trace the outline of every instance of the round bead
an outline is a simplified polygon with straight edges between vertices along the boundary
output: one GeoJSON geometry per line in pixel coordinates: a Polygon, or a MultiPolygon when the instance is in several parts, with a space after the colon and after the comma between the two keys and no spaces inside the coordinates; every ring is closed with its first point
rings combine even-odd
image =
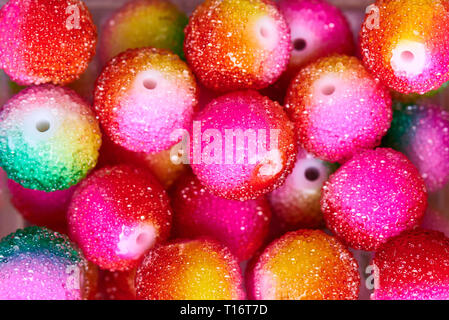
{"type": "Polygon", "coordinates": [[[163,50],[151,48],[141,48],[127,51],[110,60],[99,77],[95,90],[94,107],[106,134],[114,142],[129,150],[137,152],[156,153],[168,149],[179,141],[172,138],[173,131],[177,129],[186,129],[190,128],[194,111],[197,104],[197,89],[194,77],[185,63],[175,55],[163,50]]]}
{"type": "Polygon", "coordinates": [[[205,236],[213,238],[227,246],[239,260],[246,260],[252,257],[263,243],[267,235],[271,218],[271,212],[267,201],[264,196],[255,200],[240,201],[223,199],[212,194],[205,188],[201,184],[194,175],[190,174],[179,180],[173,193],[172,200],[174,212],[174,233],[177,238],[194,238],[205,236]]]}
{"type": "Polygon", "coordinates": [[[42,227],[30,227],[11,234],[0,241],[0,299],[5,300],[79,300],[84,298],[82,293],[86,292],[85,284],[87,263],[78,249],[69,241],[67,237],[42,227]]]}
{"type": "Polygon", "coordinates": [[[351,247],[368,251],[373,251],[390,238],[419,225],[427,207],[427,194],[423,180],[418,171],[404,155],[396,151],[389,149],[377,148],[379,149],[366,151],[356,156],[344,164],[331,176],[323,188],[321,205],[327,227],[338,237],[351,247]]]}
{"type": "Polygon", "coordinates": [[[242,275],[237,261],[227,248],[214,241],[199,239],[200,240],[182,241],[157,247],[147,253],[144,260],[138,268],[135,281],[137,298],[145,300],[233,300],[244,299],[245,295],[242,286],[242,275]]]}
{"type": "Polygon", "coordinates": [[[126,270],[134,267],[146,250],[158,243],[165,240],[169,235],[171,224],[171,209],[169,205],[169,200],[163,188],[150,172],[144,169],[128,165],[121,165],[99,169],[94,172],[79,185],[72,199],[68,213],[69,234],[73,240],[77,242],[88,260],[107,270],[126,270]]]}
{"type": "Polygon", "coordinates": [[[449,239],[439,232],[422,229],[415,229],[417,230],[407,231],[391,239],[381,246],[375,254],[373,261],[373,265],[375,286],[371,299],[376,300],[418,300],[441,299],[445,300],[449,299],[449,239]]]}
{"type": "Polygon", "coordinates": [[[200,81],[208,88],[221,91],[229,91],[241,89],[261,89],[276,81],[288,64],[291,49],[289,29],[285,20],[272,1],[268,0],[207,0],[193,12],[185,31],[186,35],[184,47],[184,51],[189,64],[200,81]]]}
{"type": "Polygon", "coordinates": [[[357,263],[350,252],[336,239],[319,230],[298,230],[287,234],[271,243],[258,258],[253,261],[247,274],[247,290],[249,299],[268,300],[354,300],[358,297],[360,281],[357,263]]]}
{"type": "Polygon", "coordinates": [[[85,4],[79,0],[10,0],[0,9],[0,67],[10,76],[12,80],[22,85],[40,84],[44,83],[65,84],[77,79],[86,69],[89,62],[94,55],[97,37],[96,30],[92,17],[85,4]]]}
{"type": "Polygon", "coordinates": [[[336,7],[323,0],[280,0],[278,4],[279,9],[285,18],[291,30],[291,40],[293,49],[288,67],[286,71],[290,78],[294,76],[304,65],[318,58],[332,54],[353,54],[355,48],[353,35],[348,22],[342,12],[336,7]]]}
{"type": "Polygon", "coordinates": [[[69,189],[50,192],[28,189],[24,188],[19,184],[10,179],[7,182],[12,204],[29,223],[39,226],[44,226],[59,232],[66,233],[66,215],[69,204],[75,188],[75,186],[70,187],[69,189]]]}
{"type": "Polygon", "coordinates": [[[415,105],[401,105],[399,104],[394,107],[393,119],[390,130],[383,140],[383,145],[393,148],[404,153],[414,164],[418,169],[424,179],[428,192],[434,192],[443,188],[449,180],[449,112],[436,105],[423,104],[415,105]]]}
{"type": "Polygon", "coordinates": [[[449,80],[449,13],[446,1],[434,0],[414,0],[396,1],[378,0],[369,9],[362,27],[360,35],[360,44],[363,60],[368,69],[389,87],[402,93],[417,93],[422,94],[436,89],[449,80]]]}
{"type": "Polygon", "coordinates": [[[214,100],[195,116],[194,123],[190,163],[195,174],[203,185],[217,195],[228,199],[243,200],[254,199],[273,190],[284,182],[287,175],[291,172],[296,156],[296,139],[292,124],[282,107],[278,103],[274,102],[254,91],[240,91],[225,95],[214,100]]]}
{"type": "Polygon", "coordinates": [[[106,300],[136,300],[135,283],[134,285],[135,280],[136,268],[125,271],[102,271],[101,281],[103,298],[106,300]]]}
{"type": "Polygon", "coordinates": [[[301,70],[292,82],[286,96],[286,107],[290,112],[297,128],[299,140],[304,149],[325,161],[337,162],[346,160],[364,149],[370,149],[378,146],[389,128],[392,119],[391,98],[387,90],[372,77],[357,58],[339,55],[335,55],[317,60],[301,70]]]}
{"type": "Polygon", "coordinates": [[[0,111],[0,165],[6,172],[9,178],[19,183],[26,188],[41,190],[47,192],[66,189],[80,181],[97,163],[98,153],[101,143],[101,135],[98,123],[90,107],[76,93],[69,89],[50,85],[44,85],[25,89],[10,99],[0,111]]]}
{"type": "Polygon", "coordinates": [[[287,178],[284,184],[270,193],[268,199],[273,211],[283,230],[293,231],[302,228],[319,228],[324,227],[324,221],[320,205],[321,191],[322,187],[332,171],[332,165],[316,158],[310,154],[301,149],[298,153],[296,163],[292,172],[287,178]]]}
{"type": "Polygon", "coordinates": [[[100,44],[100,53],[103,61],[107,61],[118,54],[129,49],[148,47],[160,48],[169,50],[183,58],[183,54],[184,29],[188,22],[188,17],[174,5],[168,1],[164,0],[131,0],[115,12],[107,21],[104,26],[100,44]]]}

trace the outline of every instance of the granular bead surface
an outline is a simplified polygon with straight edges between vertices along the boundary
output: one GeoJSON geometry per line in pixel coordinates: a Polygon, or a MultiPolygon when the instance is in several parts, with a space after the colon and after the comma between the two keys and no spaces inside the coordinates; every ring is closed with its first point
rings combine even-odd
{"type": "Polygon", "coordinates": [[[128,165],[118,165],[120,166],[107,167],[97,170],[80,184],[73,197],[68,212],[69,235],[80,247],[88,260],[93,262],[103,269],[112,270],[126,270],[134,267],[147,249],[168,238],[170,230],[172,215],[168,197],[163,188],[150,172],[144,169],[128,165]]]}
{"type": "Polygon", "coordinates": [[[392,125],[388,133],[383,140],[383,145],[393,148],[404,153],[414,164],[420,172],[426,184],[428,192],[434,192],[443,188],[449,180],[449,112],[436,105],[425,104],[409,105],[405,105],[397,104],[394,109],[392,125]]]}
{"type": "Polygon", "coordinates": [[[69,189],[50,192],[28,189],[24,188],[19,184],[10,179],[7,182],[12,204],[27,221],[38,226],[44,226],[59,232],[66,233],[66,215],[69,204],[75,188],[75,186],[70,187],[69,189]]]}
{"type": "Polygon", "coordinates": [[[89,11],[84,3],[78,0],[10,0],[0,9],[0,67],[10,76],[12,80],[22,85],[40,84],[44,83],[65,84],[77,79],[86,69],[89,62],[94,55],[97,37],[96,29],[89,11]]]}
{"type": "Polygon", "coordinates": [[[285,20],[272,1],[268,0],[206,0],[193,13],[185,30],[186,35],[184,47],[184,51],[188,62],[198,79],[208,88],[221,91],[229,91],[241,89],[260,89],[266,87],[275,81],[285,69],[289,61],[291,46],[289,29],[285,20]]]}
{"type": "Polygon", "coordinates": [[[331,164],[318,159],[301,149],[298,154],[295,166],[292,172],[287,178],[284,184],[267,195],[274,214],[280,222],[282,229],[291,231],[303,228],[320,228],[324,226],[324,221],[320,206],[321,190],[324,183],[328,178],[333,169],[331,164]]]}
{"type": "Polygon", "coordinates": [[[184,34],[183,30],[188,22],[187,16],[174,5],[168,1],[164,0],[131,0],[113,14],[107,21],[104,26],[100,44],[100,51],[103,61],[107,61],[118,54],[129,49],[148,47],[152,47],[170,50],[182,58],[184,56],[183,49],[184,34]]]}
{"type": "Polygon", "coordinates": [[[374,269],[374,278],[378,281],[371,298],[374,300],[445,300],[449,299],[449,240],[443,233],[417,228],[419,229],[405,232],[391,239],[381,246],[375,254],[373,261],[374,269]]]}
{"type": "Polygon", "coordinates": [[[310,64],[301,70],[292,82],[286,96],[286,107],[290,112],[298,131],[298,139],[303,148],[323,160],[333,162],[343,161],[364,150],[378,146],[389,128],[392,117],[391,98],[387,90],[370,75],[357,58],[340,55],[335,55],[328,57],[322,58],[310,64]]]}
{"type": "Polygon", "coordinates": [[[403,231],[414,228],[420,224],[427,206],[427,193],[424,182],[416,168],[403,154],[390,149],[378,148],[379,149],[366,151],[354,157],[339,168],[324,185],[322,194],[321,205],[327,227],[339,238],[353,248],[369,251],[373,251],[390,238],[397,235],[403,231]]]}
{"type": "Polygon", "coordinates": [[[214,100],[195,116],[193,128],[191,155],[190,161],[193,171],[203,185],[217,195],[228,199],[243,200],[254,199],[271,191],[282,184],[294,165],[297,150],[296,141],[293,125],[283,109],[278,103],[274,102],[254,91],[240,91],[225,95],[214,100]]]}
{"type": "Polygon", "coordinates": [[[351,55],[354,51],[355,47],[352,32],[348,22],[342,12],[334,6],[323,0],[282,0],[278,2],[279,10],[284,16],[291,30],[291,40],[293,49],[288,67],[286,71],[290,78],[294,76],[304,65],[318,58],[332,54],[346,54],[351,55]]]}
{"type": "Polygon", "coordinates": [[[151,48],[143,48],[129,50],[110,60],[97,80],[95,91],[94,106],[103,128],[112,141],[131,151],[137,152],[156,153],[167,149],[180,141],[171,138],[173,131],[179,129],[189,129],[191,125],[193,114],[197,104],[197,89],[195,80],[187,65],[175,55],[167,51],[151,48]]]}
{"type": "Polygon", "coordinates": [[[254,200],[241,201],[224,199],[211,194],[196,178],[192,173],[181,178],[178,182],[172,198],[172,203],[174,211],[174,222],[175,236],[181,238],[196,238],[202,236],[207,236],[213,238],[227,246],[239,260],[246,260],[252,257],[263,243],[268,233],[271,216],[269,205],[265,197],[254,200]]]}
{"type": "Polygon", "coordinates": [[[246,298],[242,286],[242,275],[237,260],[226,247],[214,241],[202,239],[195,240],[181,241],[161,246],[151,250],[147,253],[144,260],[138,268],[135,281],[137,298],[145,300],[240,300],[246,298]]]}
{"type": "Polygon", "coordinates": [[[11,234],[0,241],[0,299],[5,300],[78,300],[83,299],[83,292],[87,292],[85,284],[87,262],[83,257],[81,253],[67,237],[42,227],[30,227],[11,234]]]}
{"type": "Polygon", "coordinates": [[[389,87],[402,93],[417,93],[422,94],[436,89],[449,80],[449,8],[445,0],[395,0],[391,1],[383,0],[377,0],[367,13],[360,35],[360,44],[363,60],[368,69],[389,87]]]}
{"type": "Polygon", "coordinates": [[[359,291],[360,278],[356,261],[346,247],[335,238],[319,230],[308,230],[304,229],[288,233],[271,243],[258,258],[253,261],[247,273],[247,290],[249,299],[264,300],[357,300],[359,291]]]}
{"type": "Polygon", "coordinates": [[[51,85],[44,85],[25,89],[10,99],[0,110],[0,165],[7,173],[9,178],[19,183],[26,188],[40,190],[48,192],[67,189],[71,186],[77,184],[97,163],[98,153],[101,143],[101,135],[98,123],[89,105],[85,102],[72,90],[51,85]]]}

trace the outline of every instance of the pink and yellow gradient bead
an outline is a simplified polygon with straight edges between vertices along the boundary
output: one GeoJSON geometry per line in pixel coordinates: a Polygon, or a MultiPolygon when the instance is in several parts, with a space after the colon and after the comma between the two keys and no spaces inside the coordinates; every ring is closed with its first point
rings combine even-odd
{"type": "Polygon", "coordinates": [[[427,206],[427,192],[422,178],[415,166],[402,154],[391,149],[379,148],[374,150],[369,150],[355,156],[339,168],[324,185],[321,200],[321,205],[327,227],[340,239],[346,244],[353,248],[368,251],[376,250],[382,243],[406,230],[410,230],[420,225],[427,206]]]}
{"type": "Polygon", "coordinates": [[[0,67],[18,84],[25,85],[49,83],[58,84],[66,84],[75,80],[85,71],[89,62],[94,57],[97,38],[96,28],[87,7],[82,1],[76,0],[61,1],[57,0],[10,0],[0,9],[0,67]]]}
{"type": "Polygon", "coordinates": [[[148,170],[129,165],[120,165],[100,169],[94,172],[79,185],[72,199],[68,213],[69,236],[80,246],[88,260],[93,262],[103,269],[114,271],[128,270],[136,266],[139,260],[145,252],[156,244],[167,239],[170,233],[172,214],[168,197],[163,188],[148,170]]]}
{"type": "Polygon", "coordinates": [[[128,50],[109,61],[97,81],[95,90],[94,107],[103,128],[110,139],[115,143],[131,151],[137,152],[156,153],[168,149],[180,141],[172,140],[172,132],[177,129],[189,129],[197,103],[197,86],[193,75],[186,64],[175,55],[167,51],[153,48],[141,48],[128,50]]]}
{"type": "Polygon", "coordinates": [[[362,57],[366,67],[390,88],[402,93],[417,93],[422,94],[437,89],[449,80],[449,8],[445,0],[411,0],[397,1],[377,0],[367,15],[360,34],[360,44],[362,57]]]}
{"type": "Polygon", "coordinates": [[[170,2],[165,0],[131,0],[113,14],[107,21],[104,26],[100,43],[100,52],[102,60],[106,62],[111,58],[128,49],[147,47],[152,47],[169,50],[183,58],[184,56],[183,50],[184,34],[183,30],[188,22],[188,17],[170,2]]]}
{"type": "Polygon", "coordinates": [[[76,184],[96,165],[101,141],[101,134],[99,125],[89,105],[70,89],[51,85],[43,85],[25,89],[10,99],[0,111],[0,164],[9,177],[26,188],[40,190],[48,192],[67,189],[76,184]]]}
{"type": "Polygon", "coordinates": [[[284,18],[272,1],[268,0],[206,0],[193,13],[185,30],[186,35],[184,49],[188,63],[201,83],[209,88],[220,91],[230,91],[242,89],[260,89],[266,87],[277,80],[288,64],[291,48],[289,28],[284,18]]]}
{"type": "Polygon", "coordinates": [[[251,263],[247,272],[247,291],[249,299],[264,300],[357,300],[359,291],[360,278],[356,261],[347,248],[335,238],[319,230],[310,230],[304,229],[288,233],[273,242],[264,250],[262,254],[251,263]]]}
{"type": "Polygon", "coordinates": [[[246,298],[242,285],[243,281],[241,271],[237,260],[226,247],[217,242],[205,239],[179,241],[158,247],[149,251],[138,268],[135,281],[137,298],[143,300],[240,300],[246,298]]]}
{"type": "Polygon", "coordinates": [[[301,70],[293,80],[287,93],[286,100],[286,107],[295,122],[298,133],[298,138],[301,145],[308,152],[323,160],[331,162],[341,162],[364,150],[378,146],[389,128],[392,118],[391,97],[385,87],[377,81],[363,66],[357,58],[341,55],[333,55],[313,62],[301,70]]]}

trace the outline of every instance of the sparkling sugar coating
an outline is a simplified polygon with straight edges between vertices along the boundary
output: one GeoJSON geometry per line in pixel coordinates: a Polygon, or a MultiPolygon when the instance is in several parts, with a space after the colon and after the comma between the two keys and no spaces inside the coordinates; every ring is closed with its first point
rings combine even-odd
{"type": "Polygon", "coordinates": [[[228,199],[241,200],[254,199],[271,191],[282,184],[294,165],[297,149],[293,125],[284,110],[278,103],[274,102],[254,91],[238,91],[220,97],[212,101],[200,112],[195,116],[194,123],[190,163],[195,174],[203,185],[215,194],[228,199]],[[198,138],[199,133],[203,135],[203,141],[198,138]],[[197,147],[197,143],[202,141],[201,145],[197,147]],[[210,139],[210,135],[216,140],[210,139]]]}
{"type": "Polygon", "coordinates": [[[342,12],[336,7],[323,0],[280,0],[277,4],[281,13],[283,14],[291,30],[291,40],[293,49],[288,67],[286,71],[290,78],[294,76],[304,65],[318,58],[332,54],[346,54],[350,55],[354,53],[355,47],[352,31],[348,22],[342,12]]]}
{"type": "Polygon", "coordinates": [[[449,112],[437,105],[426,104],[408,105],[397,104],[394,108],[392,126],[383,140],[383,145],[393,148],[404,153],[414,164],[418,169],[426,183],[426,187],[429,192],[434,192],[443,188],[449,180],[449,112]]]}
{"type": "Polygon", "coordinates": [[[172,204],[174,212],[174,236],[178,238],[194,238],[205,236],[215,239],[228,247],[239,260],[249,260],[264,242],[268,233],[271,217],[271,213],[267,200],[263,197],[253,200],[241,201],[224,199],[211,194],[196,178],[192,173],[178,181],[172,196],[172,204]]]}
{"type": "Polygon", "coordinates": [[[325,226],[320,204],[321,192],[322,187],[333,170],[333,166],[331,164],[318,159],[302,149],[298,153],[296,162],[292,172],[287,178],[284,184],[270,193],[268,197],[273,213],[279,221],[283,230],[290,231],[297,230],[301,228],[320,228],[325,226]]]}
{"type": "Polygon", "coordinates": [[[83,299],[87,262],[83,257],[80,251],[71,243],[67,237],[51,230],[39,227],[29,227],[11,234],[0,241],[0,299],[5,300],[76,300],[83,299]]]}
{"type": "Polygon", "coordinates": [[[449,299],[449,239],[439,232],[418,228],[419,229],[405,232],[391,239],[380,247],[373,260],[374,269],[374,274],[377,284],[371,297],[374,300],[445,300],[449,299]]]}
{"type": "Polygon", "coordinates": [[[359,291],[360,279],[357,262],[347,248],[335,238],[319,230],[308,230],[304,229],[288,233],[271,243],[258,258],[252,262],[247,272],[247,290],[249,299],[264,300],[357,300],[359,291]]]}
{"type": "Polygon", "coordinates": [[[327,227],[340,239],[353,248],[369,251],[373,251],[390,238],[419,225],[427,207],[427,193],[424,182],[416,168],[404,155],[394,150],[383,148],[366,151],[354,157],[339,168],[324,185],[322,193],[321,205],[327,227]]]}
{"type": "Polygon", "coordinates": [[[288,64],[291,49],[289,29],[285,20],[272,1],[268,0],[206,0],[193,13],[185,30],[186,36],[184,46],[184,51],[188,62],[197,77],[206,87],[220,91],[231,91],[241,89],[260,89],[266,87],[277,80],[288,64]]]}
{"type": "Polygon", "coordinates": [[[92,17],[85,4],[78,0],[10,0],[0,9],[0,67],[10,76],[12,80],[22,85],[40,84],[44,83],[65,84],[77,79],[86,69],[89,62],[94,55],[97,38],[96,28],[93,22],[92,17]]]}
{"type": "Polygon", "coordinates": [[[180,241],[158,247],[149,251],[138,268],[135,281],[137,298],[145,300],[238,300],[245,299],[245,294],[242,287],[242,277],[240,268],[236,259],[226,247],[212,240],[199,239],[195,240],[180,241]]]}
{"type": "Polygon", "coordinates": [[[153,48],[141,48],[128,50],[109,61],[97,81],[95,90],[94,107],[104,130],[112,141],[131,151],[137,152],[156,153],[167,149],[180,141],[172,138],[173,131],[179,129],[189,129],[197,103],[197,89],[195,79],[188,67],[179,57],[167,51],[153,48]]]}
{"type": "Polygon", "coordinates": [[[449,15],[447,1],[433,0],[377,0],[374,7],[367,14],[360,33],[360,44],[363,60],[368,69],[389,87],[402,93],[416,93],[423,94],[429,91],[437,89],[444,83],[449,80],[449,15]]]}
{"type": "Polygon", "coordinates": [[[89,105],[85,102],[72,90],[51,85],[43,85],[25,89],[10,99],[0,110],[0,165],[7,173],[9,178],[19,183],[26,188],[41,190],[47,192],[66,189],[78,183],[97,163],[98,153],[101,143],[101,132],[97,121],[89,105]]]}
{"type": "Polygon", "coordinates": [[[164,189],[148,170],[130,165],[118,165],[97,170],[82,182],[76,190],[69,208],[68,215],[69,235],[80,247],[88,260],[93,262],[103,269],[112,270],[127,270],[135,266],[146,250],[169,237],[172,215],[168,197],[164,189]]]}
{"type": "Polygon", "coordinates": [[[183,31],[188,22],[187,16],[174,5],[168,1],[164,0],[131,0],[115,12],[113,16],[108,19],[104,26],[100,44],[100,53],[103,61],[107,61],[118,54],[129,49],[148,47],[160,48],[169,50],[176,54],[182,58],[184,57],[183,49],[184,33],[183,31]]]}
{"type": "Polygon", "coordinates": [[[8,179],[7,184],[9,190],[11,203],[28,222],[38,226],[44,226],[59,232],[66,233],[66,214],[72,196],[76,186],[73,186],[68,189],[50,192],[28,189],[25,188],[11,179],[8,179]]]}
{"type": "Polygon", "coordinates": [[[293,80],[288,90],[285,102],[297,128],[299,141],[303,148],[323,160],[333,162],[343,161],[364,150],[378,146],[389,128],[392,117],[391,98],[387,90],[370,75],[357,58],[340,55],[335,55],[322,58],[310,64],[301,70],[293,80]]]}

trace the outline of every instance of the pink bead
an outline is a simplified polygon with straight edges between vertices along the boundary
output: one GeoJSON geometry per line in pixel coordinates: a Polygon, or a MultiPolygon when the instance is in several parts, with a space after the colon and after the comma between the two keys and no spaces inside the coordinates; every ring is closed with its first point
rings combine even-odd
{"type": "Polygon", "coordinates": [[[380,148],[363,152],[344,164],[330,178],[323,188],[321,204],[327,226],[333,233],[351,247],[368,251],[374,250],[387,240],[405,230],[412,229],[420,224],[424,213],[427,207],[427,192],[422,179],[418,171],[404,155],[390,149],[380,148]]]}
{"type": "Polygon", "coordinates": [[[246,260],[252,257],[255,252],[263,243],[267,235],[271,217],[271,212],[267,201],[264,196],[255,200],[240,201],[223,199],[212,194],[205,188],[201,184],[192,173],[180,179],[173,194],[172,200],[174,212],[174,233],[176,237],[196,238],[202,236],[211,237],[226,245],[239,260],[246,260]]]}
{"type": "Polygon", "coordinates": [[[438,231],[443,233],[447,236],[449,236],[449,219],[448,215],[440,211],[429,208],[428,208],[425,214],[421,224],[421,227],[432,230],[438,231]]]}
{"type": "Polygon", "coordinates": [[[119,165],[99,169],[81,183],[74,195],[68,213],[69,234],[73,240],[77,242],[88,260],[93,262],[104,269],[113,270],[126,270],[134,267],[146,250],[168,237],[171,225],[171,210],[168,197],[159,182],[147,170],[127,165],[119,165]]]}
{"type": "Polygon", "coordinates": [[[203,185],[217,195],[228,199],[243,200],[254,199],[273,190],[283,182],[292,169],[296,155],[296,140],[293,125],[280,105],[254,91],[241,91],[228,94],[214,100],[196,115],[193,126],[191,157],[190,161],[193,171],[203,185]]]}

